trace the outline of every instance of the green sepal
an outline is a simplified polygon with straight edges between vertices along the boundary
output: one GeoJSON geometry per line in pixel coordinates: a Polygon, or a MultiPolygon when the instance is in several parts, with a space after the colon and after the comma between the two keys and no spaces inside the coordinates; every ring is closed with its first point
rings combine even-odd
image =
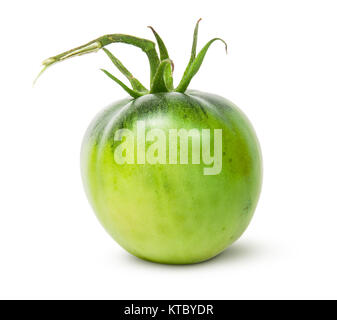
{"type": "Polygon", "coordinates": [[[202,49],[185,72],[182,79],[179,84],[177,88],[174,90],[177,92],[181,92],[181,93],[185,92],[192,79],[196,73],[197,73],[200,68],[201,65],[208,50],[212,43],[218,40],[224,43],[225,45],[226,51],[227,53],[227,45],[225,41],[220,38],[215,38],[211,40],[202,48],[202,49]]]}
{"type": "Polygon", "coordinates": [[[149,26],[147,27],[150,28],[154,35],[156,39],[158,46],[160,54],[160,60],[162,61],[166,59],[169,59],[169,56],[168,51],[163,41],[156,31],[155,31],[153,27],[149,26]]]}
{"type": "Polygon", "coordinates": [[[197,22],[194,30],[193,39],[191,54],[191,56],[189,62],[185,71],[189,69],[194,60],[196,56],[197,42],[198,38],[198,34],[199,24],[202,19],[200,18],[197,22]]]}
{"type": "Polygon", "coordinates": [[[168,87],[167,86],[167,81],[169,86],[170,84],[170,80],[166,81],[165,80],[165,73],[169,71],[165,70],[167,69],[171,70],[171,66],[172,62],[170,59],[166,59],[161,62],[156,73],[153,81],[153,85],[151,86],[150,93],[168,92],[170,91],[168,87]]]}
{"type": "Polygon", "coordinates": [[[198,37],[198,32],[199,24],[201,20],[201,17],[197,22],[194,29],[193,37],[193,41],[192,46],[190,59],[186,68],[183,75],[182,79],[185,78],[195,58],[196,54],[197,43],[198,37]]]}
{"type": "MultiPolygon", "coordinates": [[[[168,51],[162,39],[152,26],[148,26],[148,28],[150,28],[154,35],[156,39],[158,46],[160,54],[160,60],[163,61],[167,59],[170,59],[169,56],[168,51]]],[[[171,66],[172,67],[166,67],[164,70],[164,75],[163,73],[164,80],[166,87],[169,91],[173,91],[173,76],[172,76],[174,68],[174,65],[171,59],[171,66]]]]}
{"type": "Polygon", "coordinates": [[[163,76],[166,87],[168,90],[169,91],[173,91],[174,87],[173,82],[173,74],[172,74],[174,67],[172,60],[170,60],[171,64],[164,69],[164,74],[163,76]]]}
{"type": "Polygon", "coordinates": [[[127,86],[121,81],[106,70],[104,69],[99,69],[102,71],[110,78],[122,87],[128,94],[134,98],[137,98],[143,95],[143,94],[134,90],[133,90],[127,86]]]}
{"type": "Polygon", "coordinates": [[[129,81],[134,90],[137,91],[147,93],[148,91],[140,82],[140,81],[133,76],[129,71],[121,62],[121,61],[116,58],[110,51],[105,48],[103,48],[103,50],[114,64],[118,69],[129,81]]]}

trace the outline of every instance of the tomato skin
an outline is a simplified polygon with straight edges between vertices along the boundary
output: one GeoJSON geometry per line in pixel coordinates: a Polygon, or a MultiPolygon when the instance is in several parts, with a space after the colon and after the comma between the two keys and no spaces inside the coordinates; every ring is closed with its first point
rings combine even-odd
{"type": "Polygon", "coordinates": [[[104,110],[97,116],[89,127],[83,141],[81,156],[82,177],[88,198],[100,222],[110,235],[127,251],[140,258],[160,263],[179,264],[197,263],[211,258],[218,254],[239,238],[248,226],[257,205],[262,181],[262,159],[259,144],[254,131],[246,116],[233,104],[220,96],[196,91],[188,91],[184,94],[173,92],[169,93],[149,94],[136,99],[129,98],[116,102],[104,110]],[[116,145],[113,139],[117,129],[126,128],[135,132],[135,121],[145,121],[146,129],[159,128],[166,131],[170,128],[222,129],[223,134],[222,151],[222,171],[217,175],[203,175],[204,164],[118,164],[114,160],[114,152],[116,145]]]}

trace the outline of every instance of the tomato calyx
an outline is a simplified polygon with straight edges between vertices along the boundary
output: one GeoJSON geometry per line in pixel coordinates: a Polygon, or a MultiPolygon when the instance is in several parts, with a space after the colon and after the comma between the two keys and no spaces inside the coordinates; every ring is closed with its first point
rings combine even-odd
{"type": "Polygon", "coordinates": [[[105,69],[101,69],[107,76],[119,85],[131,96],[135,98],[151,93],[170,92],[177,92],[184,93],[187,89],[192,79],[199,70],[207,52],[212,43],[218,40],[224,43],[227,54],[227,45],[225,41],[220,38],[210,39],[197,55],[196,53],[199,23],[201,19],[197,21],[194,31],[191,56],[182,78],[177,87],[174,89],[173,80],[174,63],[169,56],[168,51],[163,41],[153,27],[149,26],[155,37],[159,50],[159,56],[156,48],[155,43],[150,40],[140,38],[133,36],[122,34],[108,34],[91,41],[86,44],[67,51],[47,59],[42,62],[43,68],[36,78],[34,84],[45,70],[55,63],[60,62],[69,58],[95,52],[101,49],[105,52],[108,57],[117,68],[130,82],[131,88],[129,87],[105,69]],[[112,43],[123,43],[135,46],[139,48],[146,54],[149,61],[150,69],[150,88],[149,90],[137,80],[127,68],[105,47],[112,43]]]}

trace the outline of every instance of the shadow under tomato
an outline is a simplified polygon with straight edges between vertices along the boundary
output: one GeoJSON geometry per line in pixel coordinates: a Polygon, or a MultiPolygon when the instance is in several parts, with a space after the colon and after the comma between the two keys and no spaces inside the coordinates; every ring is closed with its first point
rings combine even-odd
{"type": "Polygon", "coordinates": [[[223,264],[223,265],[246,261],[262,254],[264,250],[259,244],[255,243],[251,243],[247,242],[241,242],[234,244],[216,256],[208,260],[201,262],[193,264],[163,264],[145,260],[141,259],[130,254],[126,253],[124,257],[128,263],[151,267],[172,268],[193,268],[211,266],[219,265],[223,264]]]}

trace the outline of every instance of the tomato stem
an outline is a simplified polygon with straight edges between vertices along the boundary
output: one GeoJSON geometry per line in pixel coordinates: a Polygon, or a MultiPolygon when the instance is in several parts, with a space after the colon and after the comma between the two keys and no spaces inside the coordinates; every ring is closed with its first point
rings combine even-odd
{"type": "Polygon", "coordinates": [[[56,63],[62,61],[71,57],[78,56],[89,53],[95,52],[109,44],[114,43],[123,43],[133,45],[143,50],[146,54],[148,58],[150,66],[150,80],[151,84],[160,62],[157,52],[155,48],[155,43],[149,40],[136,37],[128,35],[120,34],[108,34],[91,41],[86,44],[67,51],[57,55],[49,58],[43,61],[44,69],[43,71],[47,68],[56,63]]]}
{"type": "Polygon", "coordinates": [[[173,61],[169,58],[168,51],[162,39],[154,29],[153,27],[149,26],[155,37],[159,50],[160,57],[155,47],[155,43],[150,40],[145,39],[123,34],[109,34],[102,36],[83,45],[49,58],[43,61],[43,68],[38,75],[34,82],[38,79],[45,70],[55,63],[60,62],[69,58],[95,52],[103,48],[103,50],[118,69],[130,82],[132,89],[127,86],[121,81],[104,69],[101,69],[106,75],[121,86],[127,93],[136,98],[149,93],[171,92],[172,91],[183,93],[186,91],[192,79],[199,70],[207,52],[212,43],[218,40],[224,43],[227,53],[227,45],[225,41],[219,38],[215,38],[211,40],[196,54],[198,35],[198,30],[201,19],[199,19],[196,24],[194,29],[192,46],[190,59],[178,86],[174,90],[172,73],[174,69],[173,61]],[[141,49],[148,57],[150,68],[150,90],[147,90],[132,74],[111,52],[104,47],[112,43],[123,43],[135,46],[141,49]]]}

